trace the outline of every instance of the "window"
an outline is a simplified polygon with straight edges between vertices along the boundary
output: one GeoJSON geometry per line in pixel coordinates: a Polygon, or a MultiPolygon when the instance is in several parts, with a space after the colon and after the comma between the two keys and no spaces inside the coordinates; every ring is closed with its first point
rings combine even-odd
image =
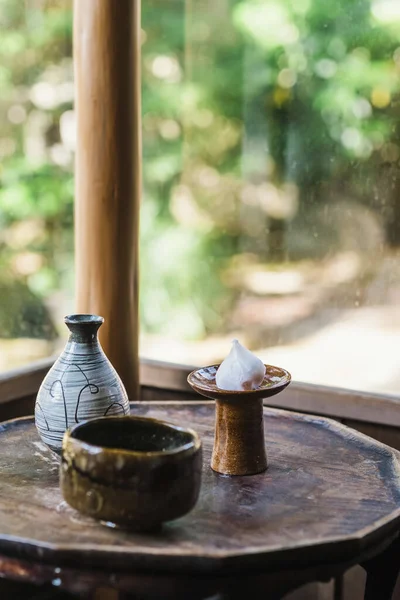
{"type": "Polygon", "coordinates": [[[63,335],[62,315],[70,311],[73,294],[73,162],[74,138],[72,40],[72,2],[68,0],[28,0],[24,2],[1,0],[0,5],[0,157],[0,369],[5,370],[54,353],[60,345],[59,335],[63,335]]]}
{"type": "Polygon", "coordinates": [[[152,0],[143,4],[143,67],[144,199],[142,213],[142,355],[192,364],[205,364],[226,356],[232,337],[237,337],[269,363],[287,367],[297,380],[375,391],[399,392],[398,338],[400,331],[400,193],[398,112],[400,99],[400,10],[392,0],[335,0],[328,6],[320,0],[194,0],[190,2],[152,0]]]}
{"type": "MultiPolygon", "coordinates": [[[[150,0],[142,3],[143,153],[144,193],[141,218],[141,355],[186,364],[205,364],[225,357],[232,337],[237,337],[267,362],[286,367],[297,380],[371,391],[398,393],[400,386],[397,341],[400,331],[400,143],[398,125],[400,98],[400,12],[392,0],[332,0],[329,7],[321,0],[150,0]]],[[[0,178],[0,368],[4,370],[53,353],[62,345],[66,334],[61,318],[73,307],[73,158],[75,142],[72,59],[72,8],[70,0],[0,0],[0,96],[3,108],[0,118],[1,173],[0,178]]]]}

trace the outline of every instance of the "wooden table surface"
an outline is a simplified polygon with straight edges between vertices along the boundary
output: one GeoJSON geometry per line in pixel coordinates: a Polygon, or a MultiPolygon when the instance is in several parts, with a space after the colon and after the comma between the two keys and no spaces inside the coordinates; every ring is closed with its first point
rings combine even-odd
{"type": "Polygon", "coordinates": [[[226,581],[231,587],[238,578],[249,577],[255,582],[280,580],[282,590],[282,572],[288,588],[312,579],[326,579],[382,551],[397,534],[400,527],[400,473],[397,455],[395,451],[355,431],[327,419],[265,408],[264,415],[269,467],[265,473],[244,477],[224,477],[213,472],[209,466],[213,440],[214,406],[209,402],[132,404],[132,414],[155,417],[197,429],[203,442],[204,458],[202,489],[198,503],[192,512],[154,534],[137,534],[108,528],[75,512],[62,499],[58,485],[58,460],[39,439],[32,418],[24,418],[0,424],[0,575],[15,577],[19,566],[21,578],[34,581],[56,580],[56,585],[80,591],[93,588],[98,582],[134,592],[145,589],[150,597],[161,597],[157,580],[168,597],[167,588],[179,596],[179,581],[183,582],[186,595],[189,580],[198,597],[220,589],[226,581]],[[209,584],[204,594],[198,583],[209,584]],[[165,581],[175,582],[169,589],[165,581]]]}

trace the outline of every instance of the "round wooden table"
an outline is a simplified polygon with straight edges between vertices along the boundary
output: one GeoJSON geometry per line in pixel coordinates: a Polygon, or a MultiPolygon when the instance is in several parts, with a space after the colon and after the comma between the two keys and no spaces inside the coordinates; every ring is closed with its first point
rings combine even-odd
{"type": "Polygon", "coordinates": [[[231,597],[280,598],[289,591],[309,581],[327,581],[356,564],[363,564],[368,571],[366,599],[390,599],[398,571],[400,516],[400,472],[397,452],[332,420],[268,408],[264,408],[265,430],[269,467],[265,473],[244,477],[224,477],[213,472],[209,466],[213,441],[214,407],[212,402],[187,402],[142,403],[132,405],[132,414],[149,416],[192,427],[201,435],[204,451],[203,481],[199,502],[191,513],[165,526],[158,533],[142,534],[110,529],[74,511],[62,499],[58,485],[58,460],[39,439],[31,416],[0,424],[0,576],[42,584],[46,583],[84,595],[103,585],[143,598],[206,598],[218,593],[231,597]]]}

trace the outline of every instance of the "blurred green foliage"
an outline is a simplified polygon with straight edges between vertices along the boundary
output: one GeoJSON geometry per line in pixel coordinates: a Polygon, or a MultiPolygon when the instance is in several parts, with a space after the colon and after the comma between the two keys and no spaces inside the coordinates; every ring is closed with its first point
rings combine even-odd
{"type": "Polygon", "coordinates": [[[67,111],[72,109],[73,95],[72,70],[72,31],[71,2],[57,1],[44,2],[0,0],[0,104],[1,108],[0,135],[0,337],[37,337],[54,338],[55,330],[50,314],[43,300],[64,285],[73,264],[73,152],[64,149],[60,128],[60,118],[67,111]]]}
{"type": "MultiPolygon", "coordinates": [[[[241,256],[250,261],[296,260],[306,255],[322,256],[334,249],[334,236],[327,231],[314,235],[314,216],[317,208],[344,198],[368,207],[384,221],[388,241],[400,244],[399,171],[400,14],[394,3],[383,0],[334,0],[328,4],[321,0],[233,0],[215,1],[151,0],[142,3],[143,100],[143,159],[144,193],[141,227],[141,309],[143,330],[195,339],[228,327],[230,311],[241,292],[227,286],[224,274],[241,256]]],[[[73,265],[73,159],[72,12],[70,0],[0,0],[0,158],[0,286],[0,313],[11,314],[14,308],[3,303],[8,287],[16,283],[41,305],[56,290],[70,284],[73,265]]],[[[26,327],[15,325],[2,335],[26,335],[26,327]]]]}

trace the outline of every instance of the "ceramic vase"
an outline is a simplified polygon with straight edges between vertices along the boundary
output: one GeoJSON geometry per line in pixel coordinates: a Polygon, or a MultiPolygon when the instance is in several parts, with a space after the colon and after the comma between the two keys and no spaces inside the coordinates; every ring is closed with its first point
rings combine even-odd
{"type": "Polygon", "coordinates": [[[65,322],[70,331],[70,336],[64,350],[46,376],[38,392],[35,407],[35,423],[42,441],[55,451],[60,452],[65,431],[74,424],[101,416],[116,415],[128,415],[130,411],[128,397],[120,378],[103,351],[97,337],[98,330],[104,321],[102,317],[95,315],[78,314],[65,317],[65,322]]]}

